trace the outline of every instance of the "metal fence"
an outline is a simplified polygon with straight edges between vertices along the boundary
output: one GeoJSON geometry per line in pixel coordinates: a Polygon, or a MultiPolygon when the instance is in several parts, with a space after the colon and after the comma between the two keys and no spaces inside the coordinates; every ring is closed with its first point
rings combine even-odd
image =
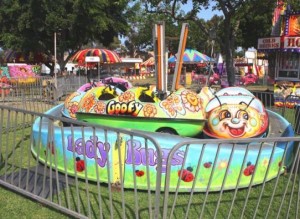
{"type": "MultiPolygon", "coordinates": [[[[15,85],[8,96],[1,100],[0,113],[0,184],[4,186],[73,217],[84,218],[228,218],[299,218],[300,210],[299,143],[300,137],[284,137],[235,140],[205,139],[181,139],[176,143],[169,141],[162,143],[157,139],[169,139],[165,133],[154,135],[93,125],[42,113],[59,103],[58,98],[48,99],[43,92],[52,86],[52,81],[46,87],[42,82],[50,79],[42,79],[34,85],[15,85]],[[235,167],[238,162],[240,167],[235,167]]],[[[253,92],[267,108],[284,115],[296,130],[298,118],[297,108],[280,108],[274,106],[273,92],[253,92]]],[[[83,77],[59,78],[57,92],[62,92],[56,97],[65,95],[79,87],[83,77]]],[[[289,96],[287,100],[295,100],[294,96],[289,96]]]]}
{"type": "Polygon", "coordinates": [[[74,217],[105,218],[241,218],[299,218],[299,197],[300,193],[299,168],[299,138],[267,138],[236,140],[203,139],[195,140],[186,139],[167,149],[160,145],[151,135],[115,129],[83,123],[49,115],[41,114],[2,106],[0,112],[1,118],[0,137],[0,184],[74,217]],[[238,158],[241,168],[233,167],[238,158]],[[254,150],[256,154],[255,158],[250,160],[254,150]],[[195,163],[188,159],[192,155],[195,163]],[[121,168],[126,163],[125,171],[121,168]],[[246,169],[252,167],[248,174],[246,169]],[[144,153],[142,157],[137,151],[144,153]],[[105,165],[100,165],[105,159],[105,165]],[[264,166],[259,169],[254,167],[264,166]],[[208,154],[214,154],[211,158],[208,154]],[[215,182],[219,183],[216,187],[215,182]]]}
{"type": "Polygon", "coordinates": [[[132,218],[147,217],[155,218],[159,211],[160,194],[161,174],[161,151],[156,141],[149,136],[142,134],[93,126],[87,127],[87,124],[56,117],[2,106],[0,112],[0,155],[0,184],[22,194],[75,217],[103,218],[110,217],[132,218]],[[136,138],[144,144],[146,152],[149,144],[156,149],[156,163],[157,175],[145,171],[144,182],[156,182],[153,189],[147,188],[143,191],[139,191],[136,185],[138,177],[135,173],[138,168],[135,163],[127,164],[127,171],[133,174],[125,173],[132,176],[132,189],[128,191],[118,179],[123,177],[124,172],[118,172],[115,166],[122,161],[121,152],[134,150],[136,138]],[[62,138],[73,139],[71,146],[66,143],[60,152],[56,142],[62,140],[57,137],[58,132],[62,138]],[[90,148],[86,147],[79,148],[76,140],[80,139],[84,142],[90,142],[90,148]],[[127,140],[126,146],[131,148],[122,148],[122,138],[127,140]],[[84,162],[86,166],[94,160],[94,165],[89,165],[90,168],[84,168],[84,162]],[[99,132],[103,133],[102,138],[98,140],[99,132]],[[112,142],[111,134],[117,139],[112,142]],[[108,155],[108,151],[112,151],[113,155],[108,155]],[[31,125],[37,120],[34,127],[31,125]],[[81,162],[77,160],[80,155],[81,162]],[[42,143],[47,147],[41,147],[42,143]]]}

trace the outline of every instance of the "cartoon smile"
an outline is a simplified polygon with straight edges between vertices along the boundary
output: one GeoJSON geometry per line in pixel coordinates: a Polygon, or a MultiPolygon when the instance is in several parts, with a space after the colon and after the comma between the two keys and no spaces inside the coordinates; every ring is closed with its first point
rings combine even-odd
{"type": "Polygon", "coordinates": [[[230,126],[226,123],[224,123],[224,127],[227,128],[228,131],[231,136],[235,137],[239,137],[243,136],[245,132],[245,128],[246,124],[244,124],[240,127],[234,127],[230,126]]]}

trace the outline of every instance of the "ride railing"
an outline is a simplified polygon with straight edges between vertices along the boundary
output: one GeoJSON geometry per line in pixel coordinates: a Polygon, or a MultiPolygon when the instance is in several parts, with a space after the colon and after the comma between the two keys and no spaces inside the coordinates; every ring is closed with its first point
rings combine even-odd
{"type": "Polygon", "coordinates": [[[293,126],[296,133],[296,134],[300,135],[300,96],[293,95],[289,95],[285,98],[283,106],[282,114],[292,125],[293,126]]]}
{"type": "Polygon", "coordinates": [[[69,94],[75,91],[81,86],[86,83],[88,83],[87,77],[86,76],[78,75],[66,75],[68,76],[58,77],[57,80],[57,85],[59,89],[57,90],[58,95],[56,95],[61,97],[69,94]]]}
{"type": "Polygon", "coordinates": [[[57,83],[55,83],[55,78],[48,76],[40,76],[28,78],[10,78],[10,83],[4,87],[0,87],[0,104],[3,105],[13,106],[14,107],[36,112],[44,112],[51,108],[62,100],[62,98],[77,90],[81,85],[87,82],[86,77],[70,75],[70,76],[61,77],[57,77],[57,83]]]}
{"type": "Polygon", "coordinates": [[[0,184],[24,195],[73,217],[84,218],[156,218],[159,213],[161,174],[162,152],[154,139],[149,136],[124,130],[110,129],[43,114],[26,111],[5,106],[0,106],[0,184]],[[142,158],[134,152],[139,149],[136,144],[137,138],[144,146],[142,158]],[[157,174],[148,172],[150,164],[153,160],[155,155],[155,166],[157,174]],[[125,188],[121,178],[130,178],[130,189],[125,188]],[[143,190],[138,190],[137,183],[142,180],[145,185],[143,190]],[[147,153],[149,145],[154,146],[156,154],[147,153]],[[146,168],[140,169],[138,159],[145,164],[146,168]],[[27,122],[31,122],[31,126],[26,126],[27,122]],[[59,150],[59,143],[62,147],[59,150]],[[150,189],[150,181],[152,186],[150,189]]]}
{"type": "Polygon", "coordinates": [[[56,91],[54,84],[54,80],[50,77],[33,77],[29,78],[10,78],[10,84],[4,88],[2,86],[1,90],[0,99],[0,104],[33,111],[38,112],[44,112],[50,108],[56,101],[55,95],[56,91]]]}
{"type": "Polygon", "coordinates": [[[299,161],[299,138],[260,138],[256,139],[221,140],[217,139],[195,140],[181,142],[174,146],[169,153],[166,170],[163,207],[163,218],[282,218],[299,218],[300,214],[299,196],[300,192],[299,161]],[[179,153],[183,155],[181,164],[176,166],[172,163],[179,153]],[[181,190],[187,192],[182,195],[181,190]],[[190,166],[192,162],[195,166],[190,166]]]}
{"type": "Polygon", "coordinates": [[[0,181],[1,185],[73,217],[88,218],[241,218],[300,218],[300,209],[299,146],[300,138],[290,137],[243,139],[184,139],[176,145],[159,145],[152,135],[95,125],[54,116],[4,106],[0,106],[0,181]]]}

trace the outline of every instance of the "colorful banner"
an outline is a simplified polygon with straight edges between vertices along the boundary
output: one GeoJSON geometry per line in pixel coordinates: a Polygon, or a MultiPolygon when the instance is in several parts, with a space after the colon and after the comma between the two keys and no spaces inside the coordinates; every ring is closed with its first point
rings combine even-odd
{"type": "Polygon", "coordinates": [[[299,36],[300,34],[300,14],[294,14],[296,15],[291,15],[289,16],[287,26],[288,24],[288,31],[287,35],[290,36],[299,36]]]}

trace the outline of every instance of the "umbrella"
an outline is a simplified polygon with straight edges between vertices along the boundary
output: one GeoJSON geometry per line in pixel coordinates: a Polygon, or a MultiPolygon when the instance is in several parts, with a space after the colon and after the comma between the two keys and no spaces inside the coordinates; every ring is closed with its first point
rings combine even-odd
{"type": "MultiPolygon", "coordinates": [[[[190,49],[186,49],[183,56],[183,63],[188,64],[192,64],[202,62],[208,62],[213,61],[213,59],[206,55],[197,51],[197,50],[190,49]]],[[[168,60],[169,63],[175,63],[177,59],[175,56],[171,56],[168,60]]]]}
{"type": "Polygon", "coordinates": [[[108,63],[106,64],[118,63],[122,62],[120,58],[116,52],[106,49],[88,48],[90,49],[84,49],[79,51],[72,56],[70,60],[73,62],[79,63],[77,64],[80,65],[85,65],[85,57],[88,56],[96,56],[100,57],[100,63],[108,63]]]}
{"type": "Polygon", "coordinates": [[[21,52],[10,50],[8,50],[4,52],[4,60],[2,60],[6,63],[12,62],[21,63],[19,62],[26,63],[36,63],[48,61],[51,61],[51,59],[45,54],[37,52],[21,52]]]}
{"type": "Polygon", "coordinates": [[[143,66],[151,66],[155,65],[155,61],[154,57],[151,57],[145,61],[139,65],[143,66]]]}

